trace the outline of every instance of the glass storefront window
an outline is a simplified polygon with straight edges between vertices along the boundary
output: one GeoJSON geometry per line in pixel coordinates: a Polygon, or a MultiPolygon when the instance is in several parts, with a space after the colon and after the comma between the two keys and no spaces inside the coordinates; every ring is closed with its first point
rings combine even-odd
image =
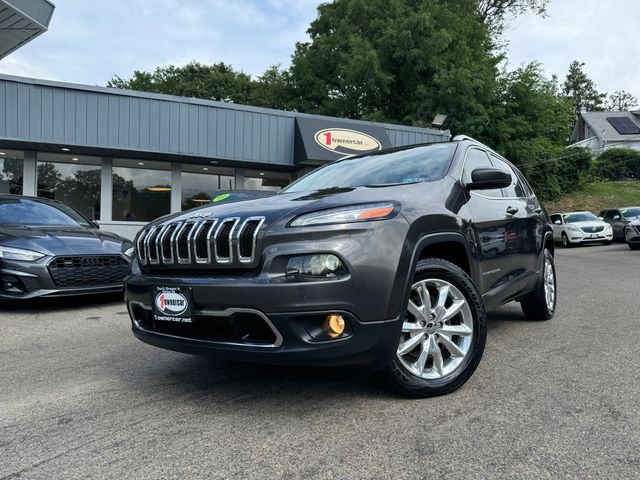
{"type": "Polygon", "coordinates": [[[1,150],[0,153],[0,193],[7,194],[16,194],[21,195],[23,192],[23,158],[21,153],[1,150]]]}
{"type": "Polygon", "coordinates": [[[61,201],[77,210],[88,219],[100,220],[100,203],[101,169],[98,159],[94,159],[95,165],[73,163],[45,161],[37,163],[37,196],[61,201]]]}
{"type": "Polygon", "coordinates": [[[182,210],[187,210],[211,202],[211,200],[219,189],[219,181],[220,177],[217,175],[202,174],[198,173],[182,172],[181,176],[182,180],[182,195],[181,204],[182,210]]]}
{"type": "Polygon", "coordinates": [[[135,168],[113,165],[113,201],[112,220],[117,221],[151,221],[170,212],[171,183],[170,178],[170,172],[165,170],[154,170],[142,168],[135,168]]]}

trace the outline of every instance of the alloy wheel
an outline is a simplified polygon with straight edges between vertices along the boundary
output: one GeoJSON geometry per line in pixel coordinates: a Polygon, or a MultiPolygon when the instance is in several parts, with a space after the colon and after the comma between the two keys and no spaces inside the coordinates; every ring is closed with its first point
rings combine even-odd
{"type": "Polygon", "coordinates": [[[549,258],[545,258],[544,267],[544,287],[545,299],[547,307],[550,312],[553,312],[555,305],[556,288],[555,277],[553,266],[549,258]]]}
{"type": "Polygon", "coordinates": [[[397,356],[404,367],[416,376],[425,379],[438,379],[451,374],[460,367],[471,349],[473,330],[473,316],[467,300],[457,287],[447,281],[436,278],[421,280],[413,284],[408,304],[407,314],[402,327],[402,332],[397,352],[397,356]]]}

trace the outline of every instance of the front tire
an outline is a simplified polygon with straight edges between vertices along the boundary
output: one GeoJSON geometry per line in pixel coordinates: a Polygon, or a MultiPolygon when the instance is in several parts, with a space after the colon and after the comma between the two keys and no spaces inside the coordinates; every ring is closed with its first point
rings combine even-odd
{"type": "Polygon", "coordinates": [[[545,248],[543,265],[540,278],[537,283],[534,291],[527,295],[521,302],[521,307],[526,318],[530,320],[549,320],[554,316],[557,299],[557,283],[556,274],[553,256],[549,250],[545,248]]]}
{"type": "Polygon", "coordinates": [[[640,248],[640,244],[636,243],[632,244],[633,243],[629,243],[628,245],[631,250],[639,250],[640,248]]]}
{"type": "Polygon", "coordinates": [[[470,378],[480,362],[486,342],[486,315],[480,294],[470,278],[463,270],[450,262],[441,259],[429,258],[418,262],[409,296],[407,311],[404,316],[398,346],[389,364],[380,372],[383,379],[401,394],[409,397],[422,398],[448,394],[459,388],[470,378]]]}
{"type": "Polygon", "coordinates": [[[572,245],[571,244],[566,233],[562,232],[561,237],[561,242],[563,247],[566,248],[571,248],[572,245]]]}

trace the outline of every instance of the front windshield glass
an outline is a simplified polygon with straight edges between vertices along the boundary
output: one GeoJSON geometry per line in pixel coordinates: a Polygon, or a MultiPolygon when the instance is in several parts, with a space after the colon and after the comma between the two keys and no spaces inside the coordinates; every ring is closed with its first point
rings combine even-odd
{"type": "Polygon", "coordinates": [[[583,212],[579,213],[566,214],[563,216],[565,223],[571,223],[587,221],[596,221],[600,220],[593,214],[589,212],[583,212]]]}
{"type": "Polygon", "coordinates": [[[620,210],[623,215],[625,219],[631,219],[636,217],[640,217],[640,207],[635,207],[631,208],[627,208],[620,210]]]}
{"type": "Polygon", "coordinates": [[[335,162],[314,171],[284,189],[281,193],[285,193],[365,186],[381,186],[435,181],[443,178],[447,171],[456,146],[454,143],[442,143],[391,152],[341,160],[335,162]]]}
{"type": "Polygon", "coordinates": [[[88,223],[83,217],[70,207],[63,204],[43,202],[29,199],[11,198],[0,199],[0,225],[48,226],[56,226],[89,227],[88,223]]]}

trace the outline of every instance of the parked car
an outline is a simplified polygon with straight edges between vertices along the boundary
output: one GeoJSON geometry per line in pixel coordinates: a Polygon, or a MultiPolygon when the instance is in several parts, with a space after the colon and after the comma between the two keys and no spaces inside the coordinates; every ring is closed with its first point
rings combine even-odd
{"type": "Polygon", "coordinates": [[[613,236],[614,240],[625,241],[625,229],[629,222],[640,217],[640,207],[628,207],[624,208],[619,208],[604,210],[598,216],[605,222],[611,225],[613,229],[613,236]]]}
{"type": "Polygon", "coordinates": [[[625,231],[625,238],[630,249],[635,250],[640,249],[640,217],[630,221],[626,226],[625,231]]]}
{"type": "Polygon", "coordinates": [[[545,320],[553,317],[557,299],[553,235],[548,216],[518,169],[487,147],[467,137],[457,137],[451,142],[403,147],[346,158],[317,169],[272,197],[210,206],[158,219],[138,233],[131,273],[126,280],[125,298],[131,318],[133,334],[144,342],[167,349],[228,359],[269,363],[331,365],[366,365],[375,369],[402,394],[418,397],[446,394],[461,386],[474,373],[483,353],[487,331],[486,312],[513,300],[520,301],[526,319],[545,320]]]}
{"type": "Polygon", "coordinates": [[[44,296],[57,296],[122,291],[123,281],[129,269],[130,257],[133,253],[133,243],[112,233],[100,231],[96,223],[87,219],[67,204],[53,200],[12,195],[0,195],[0,298],[16,300],[44,296]]]}
{"type": "Polygon", "coordinates": [[[612,243],[613,235],[612,227],[600,219],[590,212],[568,212],[566,213],[555,213],[550,216],[554,233],[554,241],[562,243],[563,247],[568,248],[576,244],[589,243],[601,243],[608,246],[612,243]]]}

